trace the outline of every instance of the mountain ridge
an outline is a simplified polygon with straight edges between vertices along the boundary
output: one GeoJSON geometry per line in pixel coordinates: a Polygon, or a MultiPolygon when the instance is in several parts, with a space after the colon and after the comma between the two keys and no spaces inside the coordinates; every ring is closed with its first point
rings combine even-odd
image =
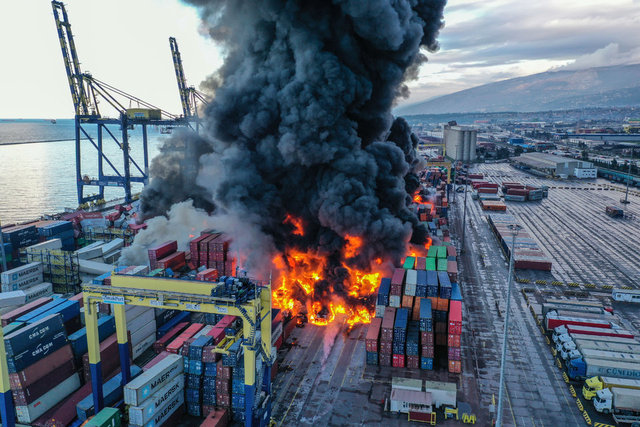
{"type": "Polygon", "coordinates": [[[555,70],[494,82],[445,95],[421,102],[396,108],[394,112],[399,115],[483,112],[505,112],[509,111],[528,112],[582,108],[627,106],[640,104],[640,64],[631,64],[592,68],[580,70],[555,70]]]}

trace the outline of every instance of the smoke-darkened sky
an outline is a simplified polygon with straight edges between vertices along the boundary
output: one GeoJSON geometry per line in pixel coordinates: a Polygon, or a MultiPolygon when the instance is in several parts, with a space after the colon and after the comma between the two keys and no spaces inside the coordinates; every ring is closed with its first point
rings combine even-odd
{"type": "MultiPolygon", "coordinates": [[[[540,72],[578,60],[577,66],[593,66],[640,61],[640,50],[637,46],[640,30],[640,2],[636,0],[449,0],[445,12],[446,25],[439,36],[441,51],[428,55],[430,62],[422,66],[419,80],[411,84],[412,94],[408,100],[400,100],[401,104],[414,102],[497,80],[540,72]]],[[[194,8],[176,0],[111,0],[108,6],[96,0],[67,0],[68,8],[83,69],[90,71],[97,77],[174,112],[179,112],[179,102],[167,40],[169,36],[177,37],[182,52],[189,84],[196,84],[222,63],[214,44],[200,35],[198,18],[194,8]]],[[[0,15],[0,34],[4,41],[3,52],[8,61],[0,73],[0,118],[30,117],[35,118],[72,117],[73,110],[49,1],[32,2],[8,2],[0,15]]]]}

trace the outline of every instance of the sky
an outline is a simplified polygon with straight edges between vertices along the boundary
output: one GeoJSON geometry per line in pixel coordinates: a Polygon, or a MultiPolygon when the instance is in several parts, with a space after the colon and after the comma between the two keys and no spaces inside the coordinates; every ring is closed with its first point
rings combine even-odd
{"type": "MultiPolygon", "coordinates": [[[[445,12],[445,25],[440,34],[440,51],[427,54],[429,61],[422,66],[418,79],[410,83],[411,97],[397,101],[399,105],[409,104],[486,83],[564,67],[579,68],[640,62],[640,0],[481,0],[449,0],[445,12]]],[[[203,35],[196,9],[175,0],[110,0],[106,2],[94,0],[69,0],[65,2],[83,72],[90,72],[97,78],[171,112],[180,113],[181,109],[168,41],[169,36],[177,37],[188,84],[196,86],[223,63],[220,49],[203,35]]],[[[5,3],[0,19],[0,35],[3,41],[3,60],[0,69],[0,118],[72,118],[73,109],[51,7],[49,0],[29,0],[5,3]]]]}

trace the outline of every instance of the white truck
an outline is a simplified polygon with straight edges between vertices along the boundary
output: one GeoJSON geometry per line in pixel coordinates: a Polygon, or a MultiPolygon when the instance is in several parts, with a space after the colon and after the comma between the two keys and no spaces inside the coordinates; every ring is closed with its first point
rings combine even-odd
{"type": "Polygon", "coordinates": [[[635,344],[615,343],[605,341],[581,339],[571,339],[571,340],[563,342],[561,344],[559,352],[563,360],[573,359],[581,356],[582,351],[587,349],[614,352],[636,354],[640,354],[640,343],[635,344]]]}
{"type": "Polygon", "coordinates": [[[599,412],[607,414],[611,413],[615,421],[620,424],[631,424],[632,427],[640,427],[640,390],[612,387],[614,388],[599,390],[596,395],[593,401],[595,409],[599,412]]]}
{"type": "Polygon", "coordinates": [[[618,288],[612,290],[612,299],[616,301],[623,302],[640,302],[640,290],[634,289],[627,289],[629,290],[621,289],[616,289],[618,288]]]}

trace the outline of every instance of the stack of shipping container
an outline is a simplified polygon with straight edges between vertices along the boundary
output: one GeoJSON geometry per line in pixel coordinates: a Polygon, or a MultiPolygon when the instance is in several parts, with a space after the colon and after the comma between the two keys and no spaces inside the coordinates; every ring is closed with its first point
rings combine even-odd
{"type": "Polygon", "coordinates": [[[398,368],[405,368],[405,358],[406,354],[405,351],[409,313],[407,308],[400,308],[396,310],[395,319],[393,330],[392,351],[393,351],[392,362],[392,366],[398,368]]]}
{"type": "Polygon", "coordinates": [[[457,300],[451,300],[450,304],[448,324],[448,366],[449,372],[456,373],[461,373],[461,344],[462,322],[462,308],[461,301],[457,300]]]}

